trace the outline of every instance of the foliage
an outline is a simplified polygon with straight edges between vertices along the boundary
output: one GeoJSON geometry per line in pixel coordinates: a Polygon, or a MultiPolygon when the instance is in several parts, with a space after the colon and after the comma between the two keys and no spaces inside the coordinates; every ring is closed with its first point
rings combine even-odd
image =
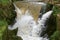
{"type": "Polygon", "coordinates": [[[0,40],[2,40],[2,38],[3,34],[7,27],[7,25],[6,21],[2,20],[0,20],[0,40]]]}
{"type": "MultiPolygon", "coordinates": [[[[52,36],[51,34],[50,40],[60,40],[60,31],[57,29],[53,34],[52,36]]],[[[60,12],[60,7],[55,5],[54,4],[53,11],[53,15],[56,16],[56,20],[57,18],[57,14],[59,14],[60,12]]],[[[56,21],[56,23],[57,23],[57,22],[56,21]]],[[[56,26],[56,28],[57,28],[57,27],[56,26]]]]}
{"type": "Polygon", "coordinates": [[[60,7],[55,5],[53,8],[53,12],[55,16],[57,14],[60,13],[60,7]]]}
{"type": "Polygon", "coordinates": [[[60,31],[56,31],[51,37],[50,40],[60,40],[60,31]]]}

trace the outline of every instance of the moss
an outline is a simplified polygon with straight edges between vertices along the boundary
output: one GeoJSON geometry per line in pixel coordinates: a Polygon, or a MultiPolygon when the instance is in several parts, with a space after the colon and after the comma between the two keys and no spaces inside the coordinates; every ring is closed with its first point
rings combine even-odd
{"type": "MultiPolygon", "coordinates": [[[[57,30],[58,25],[56,28],[56,30],[53,34],[52,36],[51,34],[50,40],[60,40],[60,33],[58,29],[57,30]]],[[[57,20],[57,14],[59,14],[60,12],[60,7],[55,5],[54,4],[53,10],[53,14],[56,18],[57,20]]],[[[57,24],[57,22],[55,23],[57,24]]],[[[55,25],[55,24],[54,23],[54,25],[55,25]]]]}
{"type": "Polygon", "coordinates": [[[58,31],[54,32],[55,33],[51,36],[50,40],[60,40],[60,32],[58,31]]]}
{"type": "Polygon", "coordinates": [[[2,20],[0,20],[0,39],[2,40],[3,33],[4,33],[7,27],[7,25],[6,21],[2,20]]]}
{"type": "Polygon", "coordinates": [[[59,13],[60,13],[60,7],[55,5],[53,8],[53,15],[55,15],[59,13]]]}

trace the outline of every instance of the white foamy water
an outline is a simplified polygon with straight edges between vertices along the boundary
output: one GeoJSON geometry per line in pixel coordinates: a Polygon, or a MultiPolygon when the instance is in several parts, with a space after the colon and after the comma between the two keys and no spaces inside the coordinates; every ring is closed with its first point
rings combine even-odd
{"type": "MultiPolygon", "coordinates": [[[[16,23],[12,27],[10,26],[8,27],[9,30],[14,30],[14,29],[18,28],[18,31],[17,31],[17,36],[21,37],[23,40],[50,40],[47,38],[45,37],[44,39],[43,37],[40,37],[42,31],[42,28],[46,27],[44,25],[48,17],[49,18],[52,13],[52,11],[48,11],[47,13],[43,14],[42,18],[38,18],[38,21],[37,20],[38,24],[34,21],[34,18],[30,15],[28,10],[25,13],[24,15],[21,15],[19,18],[18,17],[16,18],[16,23]],[[20,18],[20,19],[19,19],[20,18]]],[[[17,10],[16,10],[18,14],[20,14],[22,13],[21,10],[19,8],[15,6],[17,10]]],[[[17,15],[17,16],[19,16],[17,15]]]]}

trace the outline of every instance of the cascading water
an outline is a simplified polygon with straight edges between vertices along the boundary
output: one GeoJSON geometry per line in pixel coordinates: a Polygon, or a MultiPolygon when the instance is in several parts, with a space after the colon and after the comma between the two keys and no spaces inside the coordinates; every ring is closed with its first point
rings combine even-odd
{"type": "Polygon", "coordinates": [[[46,27],[44,26],[47,19],[49,18],[52,13],[52,11],[49,11],[43,14],[41,18],[38,18],[37,22],[36,22],[31,14],[30,13],[28,8],[23,16],[23,13],[22,15],[21,9],[20,9],[14,4],[16,10],[14,11],[16,11],[18,15],[17,14],[16,22],[11,28],[10,24],[8,28],[9,30],[13,30],[17,28],[18,28],[17,36],[21,37],[23,40],[49,40],[49,39],[45,37],[46,38],[40,37],[42,31],[43,30],[41,29],[46,27]]]}

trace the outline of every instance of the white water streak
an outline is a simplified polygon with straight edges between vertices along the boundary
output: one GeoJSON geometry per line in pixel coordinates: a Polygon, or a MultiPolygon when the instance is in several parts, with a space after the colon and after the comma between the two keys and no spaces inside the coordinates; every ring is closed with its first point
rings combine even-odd
{"type": "MultiPolygon", "coordinates": [[[[50,40],[46,38],[40,37],[42,31],[42,28],[46,27],[44,25],[48,17],[49,18],[52,13],[52,11],[48,11],[47,13],[44,14],[43,15],[41,19],[38,19],[38,21],[37,20],[38,24],[34,21],[34,18],[29,14],[28,10],[26,11],[25,15],[21,15],[21,18],[19,20],[16,18],[17,20],[16,20],[17,22],[12,27],[10,26],[8,27],[9,30],[14,30],[15,29],[18,28],[17,36],[22,37],[23,40],[50,40]],[[29,14],[29,15],[28,14],[29,14]]],[[[21,10],[14,4],[15,5],[16,11],[18,14],[22,14],[21,10]]],[[[18,15],[17,16],[18,16],[18,15]]]]}

